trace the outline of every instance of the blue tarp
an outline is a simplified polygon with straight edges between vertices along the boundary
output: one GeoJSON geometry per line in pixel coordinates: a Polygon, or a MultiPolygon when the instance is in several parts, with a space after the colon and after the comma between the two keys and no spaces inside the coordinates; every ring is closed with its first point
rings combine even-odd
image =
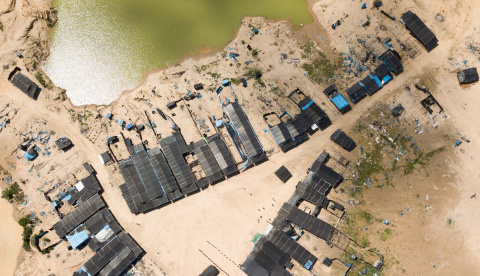
{"type": "Polygon", "coordinates": [[[126,130],[131,131],[129,130],[133,129],[134,126],[133,123],[129,123],[126,127],[126,130]]]}
{"type": "Polygon", "coordinates": [[[371,74],[369,75],[374,77],[373,78],[379,87],[382,87],[382,84],[378,77],[375,75],[371,74]]]}
{"type": "Polygon", "coordinates": [[[89,239],[89,236],[85,227],[84,229],[77,232],[77,229],[84,226],[82,224],[74,230],[74,234],[70,235],[67,235],[66,237],[73,249],[76,249],[84,243],[89,239]]]}
{"type": "Polygon", "coordinates": [[[38,155],[35,156],[31,155],[27,152],[25,152],[24,157],[27,161],[32,161],[36,159],[38,155]]]}
{"type": "Polygon", "coordinates": [[[382,79],[383,83],[383,85],[387,84],[391,79],[392,81],[392,77],[389,75],[386,76],[382,79]]]}
{"type": "Polygon", "coordinates": [[[124,121],[123,120],[119,120],[119,125],[122,126],[124,125],[124,121]]]}
{"type": "Polygon", "coordinates": [[[302,106],[302,110],[306,110],[310,105],[314,103],[314,102],[312,99],[310,102],[303,107],[302,106]]]}
{"type": "Polygon", "coordinates": [[[349,106],[349,104],[345,98],[341,95],[340,94],[334,97],[335,98],[330,99],[340,111],[349,106]]]}
{"type": "Polygon", "coordinates": [[[225,80],[222,80],[221,84],[225,86],[229,85],[229,80],[227,79],[223,79],[225,80]]]}
{"type": "Polygon", "coordinates": [[[106,117],[106,118],[110,120],[111,118],[112,120],[113,115],[110,113],[108,113],[106,117]]]}

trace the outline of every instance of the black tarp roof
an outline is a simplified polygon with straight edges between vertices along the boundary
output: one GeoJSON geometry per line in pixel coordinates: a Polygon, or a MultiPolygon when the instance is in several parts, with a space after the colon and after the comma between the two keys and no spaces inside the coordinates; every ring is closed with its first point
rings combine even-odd
{"type": "Polygon", "coordinates": [[[399,57],[397,53],[390,49],[383,53],[378,59],[382,60],[393,73],[394,75],[398,76],[404,70],[399,57]]]}
{"type": "Polygon", "coordinates": [[[378,85],[374,78],[375,76],[371,74],[370,74],[365,77],[365,78],[361,80],[361,85],[362,83],[366,91],[370,96],[374,94],[382,88],[382,87],[378,85]]]}
{"type": "Polygon", "coordinates": [[[113,216],[110,211],[106,208],[103,209],[99,211],[87,220],[86,220],[85,224],[86,228],[90,234],[90,235],[94,235],[100,231],[107,225],[114,220],[113,216]]]}
{"type": "MultiPolygon", "coordinates": [[[[132,245],[132,248],[139,248],[137,244],[132,240],[130,236],[123,231],[122,231],[112,239],[103,247],[94,254],[83,266],[87,272],[91,275],[96,275],[105,267],[125,248],[129,248],[131,243],[135,243],[135,245],[132,245]]],[[[114,262],[110,267],[114,269],[118,267],[119,262],[114,262]]],[[[134,258],[129,264],[135,260],[136,258],[135,254],[133,254],[134,258]]],[[[115,274],[115,275],[119,275],[123,270],[115,274]]],[[[106,275],[112,275],[110,274],[103,274],[106,275]]]]}
{"type": "Polygon", "coordinates": [[[375,70],[374,72],[377,77],[381,80],[387,76],[388,75],[390,75],[391,77],[390,71],[385,63],[381,63],[375,70]]]}
{"type": "Polygon", "coordinates": [[[466,84],[474,83],[479,81],[479,76],[477,70],[477,68],[470,68],[461,71],[457,73],[457,77],[461,85],[466,84]]]}
{"type": "Polygon", "coordinates": [[[21,73],[17,73],[13,78],[11,82],[12,82],[12,84],[18,88],[28,96],[33,99],[36,100],[38,97],[39,93],[41,89],[39,86],[27,77],[21,73]]]}
{"type": "Polygon", "coordinates": [[[64,151],[72,147],[73,145],[72,141],[69,139],[65,137],[62,137],[55,141],[55,143],[59,150],[63,150],[64,151]]]}
{"type": "Polygon", "coordinates": [[[295,143],[287,128],[286,124],[283,121],[278,124],[270,127],[271,132],[276,142],[283,152],[286,152],[295,146],[295,143]]]}
{"type": "Polygon", "coordinates": [[[287,121],[286,120],[285,124],[292,138],[293,138],[296,145],[299,145],[300,143],[309,139],[308,135],[304,126],[301,122],[296,119],[292,119],[287,121]]]}
{"type": "Polygon", "coordinates": [[[325,195],[327,193],[331,186],[323,180],[317,183],[311,181],[309,182],[299,182],[296,189],[295,193],[301,196],[305,200],[317,206],[317,207],[321,207],[326,206],[324,202],[328,200],[325,195]]]}
{"type": "Polygon", "coordinates": [[[270,276],[270,273],[253,259],[249,257],[247,257],[247,258],[244,262],[240,267],[241,270],[246,274],[250,276],[270,276]]]}
{"type": "Polygon", "coordinates": [[[172,200],[176,199],[176,197],[170,197],[170,194],[177,191],[180,192],[180,189],[167,162],[164,155],[158,147],[155,147],[148,152],[152,166],[164,190],[167,194],[169,199],[172,200]]]}
{"type": "Polygon", "coordinates": [[[284,217],[288,220],[309,232],[322,239],[326,241],[330,241],[333,236],[334,232],[334,227],[327,223],[321,220],[306,213],[294,206],[284,203],[277,215],[284,217]]]}
{"type": "Polygon", "coordinates": [[[147,196],[149,200],[152,200],[159,197],[165,196],[164,190],[160,183],[158,179],[155,171],[147,154],[145,150],[141,150],[132,155],[131,157],[138,173],[140,177],[142,183],[146,191],[147,196]]]}
{"type": "Polygon", "coordinates": [[[100,155],[101,161],[102,159],[103,164],[105,164],[111,161],[112,159],[110,154],[107,150],[107,152],[105,152],[101,154],[100,155]]]}
{"type": "Polygon", "coordinates": [[[314,255],[279,229],[273,228],[266,236],[269,241],[270,241],[282,251],[288,254],[291,258],[295,260],[302,265],[304,265],[309,261],[314,264],[317,260],[317,259],[314,255]]]}
{"type": "Polygon", "coordinates": [[[215,276],[219,275],[220,272],[215,266],[211,265],[205,269],[199,276],[215,276]]]}
{"type": "Polygon", "coordinates": [[[224,107],[230,119],[230,121],[233,126],[238,134],[243,145],[250,159],[250,163],[256,164],[261,162],[267,159],[267,156],[250,123],[246,115],[238,102],[233,102],[224,107]]]}
{"type": "Polygon", "coordinates": [[[247,258],[254,262],[245,261],[241,268],[247,275],[251,275],[255,276],[256,271],[260,270],[257,265],[261,267],[269,274],[266,275],[291,276],[291,274],[286,271],[285,267],[290,265],[289,261],[290,257],[279,249],[272,243],[263,236],[257,243],[254,249],[247,258]]]}
{"type": "Polygon", "coordinates": [[[186,161],[183,155],[188,152],[188,148],[184,142],[183,138],[180,140],[175,137],[169,136],[169,137],[162,139],[160,143],[165,154],[166,159],[174,175],[181,190],[185,194],[191,194],[198,191],[193,174],[186,161]]]}
{"type": "MultiPolygon", "coordinates": [[[[125,184],[128,190],[128,194],[136,208],[138,213],[145,211],[145,207],[142,207],[142,205],[146,205],[149,201],[147,193],[145,188],[143,185],[137,170],[134,165],[133,160],[129,159],[119,161],[119,165],[120,171],[125,181],[125,184]]],[[[124,197],[127,201],[126,195],[128,195],[124,193],[124,197]]]]}
{"type": "Polygon", "coordinates": [[[350,152],[351,151],[356,147],[356,142],[355,144],[354,140],[344,133],[341,129],[337,129],[332,135],[330,138],[333,141],[341,146],[341,147],[350,152]]]}
{"type": "Polygon", "coordinates": [[[85,201],[92,196],[102,191],[102,188],[95,175],[94,174],[90,174],[90,175],[84,178],[79,181],[83,184],[83,188],[79,191],[77,188],[73,187],[68,192],[68,193],[71,197],[70,198],[67,202],[72,205],[76,204],[80,205],[81,203],[85,201]]]}
{"type": "Polygon", "coordinates": [[[102,208],[106,206],[106,205],[102,198],[97,194],[95,194],[87,200],[80,205],[70,213],[61,220],[54,224],[53,227],[59,237],[63,238],[70,232],[102,208]]]}
{"type": "Polygon", "coordinates": [[[297,105],[301,108],[303,113],[308,117],[322,130],[326,129],[330,124],[331,126],[331,122],[327,114],[314,102],[308,97],[306,97],[300,101],[297,105]]]}
{"type": "Polygon", "coordinates": [[[213,184],[220,181],[225,179],[221,170],[210,148],[203,139],[195,143],[195,147],[194,152],[198,159],[201,167],[205,174],[209,184],[213,184]]]}
{"type": "Polygon", "coordinates": [[[103,247],[109,242],[121,231],[122,231],[122,227],[120,225],[117,221],[113,221],[108,224],[108,225],[114,234],[110,237],[105,240],[101,241],[95,236],[91,237],[91,239],[88,245],[91,250],[95,252],[99,250],[103,247]]]}
{"type": "Polygon", "coordinates": [[[132,213],[138,213],[138,209],[131,196],[129,192],[129,190],[126,184],[125,183],[119,186],[119,187],[122,193],[122,197],[123,197],[127,204],[127,205],[132,213]]]}
{"type": "Polygon", "coordinates": [[[281,166],[275,173],[275,174],[282,182],[286,183],[292,176],[292,175],[285,166],[281,166]]]}
{"type": "Polygon", "coordinates": [[[317,172],[320,167],[320,165],[326,163],[327,160],[328,162],[329,157],[330,157],[328,152],[325,150],[322,151],[322,152],[312,164],[309,169],[310,171],[317,172]]]}
{"type": "Polygon", "coordinates": [[[357,103],[361,100],[367,95],[365,90],[358,82],[348,89],[347,90],[347,94],[353,103],[357,103]]]}
{"type": "MultiPolygon", "coordinates": [[[[321,164],[317,171],[313,172],[312,181],[315,181],[316,183],[320,183],[320,180],[323,180],[334,188],[336,188],[343,180],[343,176],[335,171],[331,168],[324,164],[321,164]]],[[[307,179],[311,174],[309,173],[306,178],[307,179]]]]}
{"type": "Polygon", "coordinates": [[[417,15],[410,11],[408,11],[402,15],[400,21],[405,24],[406,28],[410,31],[412,35],[420,41],[428,52],[432,51],[432,50],[438,46],[438,40],[435,35],[424,23],[417,15]]]}
{"type": "Polygon", "coordinates": [[[266,253],[272,260],[274,262],[282,267],[291,267],[292,265],[290,262],[290,256],[286,253],[281,250],[264,236],[262,236],[257,242],[253,251],[254,252],[258,252],[262,251],[266,253]]]}
{"type": "Polygon", "coordinates": [[[238,169],[234,160],[230,152],[226,146],[224,142],[218,134],[216,134],[207,138],[209,148],[212,152],[220,168],[225,176],[229,176],[238,172],[238,169]]]}
{"type": "Polygon", "coordinates": [[[330,85],[323,91],[326,96],[328,96],[334,92],[338,91],[337,90],[337,88],[336,84],[332,84],[330,85]]]}

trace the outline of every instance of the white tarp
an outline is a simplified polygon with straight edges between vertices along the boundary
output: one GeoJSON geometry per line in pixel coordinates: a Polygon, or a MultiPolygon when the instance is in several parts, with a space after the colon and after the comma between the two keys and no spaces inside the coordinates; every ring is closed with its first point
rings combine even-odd
{"type": "Polygon", "coordinates": [[[84,189],[84,185],[80,180],[75,186],[76,188],[79,192],[84,189]]]}
{"type": "Polygon", "coordinates": [[[107,225],[105,228],[98,232],[95,236],[99,242],[103,242],[109,239],[114,233],[112,229],[107,225]]]}

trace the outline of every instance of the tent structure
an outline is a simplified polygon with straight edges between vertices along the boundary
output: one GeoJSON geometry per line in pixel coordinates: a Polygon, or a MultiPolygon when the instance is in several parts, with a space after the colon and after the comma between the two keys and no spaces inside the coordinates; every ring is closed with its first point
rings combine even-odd
{"type": "Polygon", "coordinates": [[[225,179],[221,170],[211,150],[203,139],[195,143],[195,147],[194,152],[198,159],[201,167],[205,174],[209,184],[214,184],[225,179]]]}
{"type": "Polygon", "coordinates": [[[73,147],[73,144],[71,140],[65,137],[63,137],[55,141],[55,143],[59,150],[66,151],[72,147],[73,147]]]}
{"type": "Polygon", "coordinates": [[[366,90],[367,94],[371,96],[381,89],[382,88],[382,84],[380,80],[377,76],[373,74],[369,74],[363,79],[359,82],[364,88],[366,90]]]}
{"type": "Polygon", "coordinates": [[[295,146],[295,142],[288,129],[285,122],[282,121],[276,125],[272,126],[269,126],[272,134],[275,140],[280,148],[283,152],[286,152],[291,149],[295,146]]]}
{"type": "Polygon", "coordinates": [[[59,237],[63,238],[74,229],[79,225],[89,218],[99,210],[104,207],[105,207],[105,203],[101,197],[97,194],[96,194],[80,205],[70,213],[61,220],[54,224],[53,227],[59,237]]]}
{"type": "Polygon", "coordinates": [[[389,82],[393,79],[393,77],[390,72],[390,71],[385,63],[381,63],[374,71],[374,73],[378,78],[381,81],[382,85],[383,86],[389,82]]]}
{"type": "Polygon", "coordinates": [[[459,81],[460,85],[462,85],[474,83],[479,81],[479,76],[477,70],[477,68],[471,68],[467,69],[457,72],[457,77],[459,81]]]}
{"type": "Polygon", "coordinates": [[[356,143],[340,129],[338,129],[332,134],[333,135],[329,138],[333,141],[341,146],[341,147],[350,152],[351,151],[356,147],[356,143]]]}
{"type": "Polygon", "coordinates": [[[347,90],[347,94],[353,103],[357,103],[367,96],[366,91],[361,84],[357,82],[353,86],[348,89],[347,90]]]}
{"type": "Polygon", "coordinates": [[[227,114],[230,119],[230,122],[241,141],[249,158],[250,163],[257,164],[266,160],[267,159],[267,155],[262,146],[246,115],[238,102],[234,101],[224,107],[227,114]]]}
{"type": "Polygon", "coordinates": [[[98,193],[102,193],[102,188],[95,175],[91,173],[90,175],[82,179],[74,186],[67,191],[67,194],[70,196],[67,202],[72,205],[79,205],[87,200],[92,196],[98,193]]]}
{"type": "Polygon", "coordinates": [[[160,143],[164,153],[167,161],[178,183],[183,194],[191,194],[197,192],[198,190],[194,176],[185,159],[184,156],[189,153],[189,149],[187,147],[182,135],[178,132],[161,140],[160,143]]]}
{"type": "Polygon", "coordinates": [[[327,223],[315,217],[310,215],[296,207],[291,205],[287,203],[284,203],[278,213],[279,216],[283,217],[294,224],[302,228],[320,238],[326,241],[330,241],[334,234],[334,227],[327,223]]]}
{"type": "Polygon", "coordinates": [[[208,144],[211,151],[224,176],[227,177],[239,172],[234,159],[226,146],[224,142],[218,134],[213,135],[207,138],[208,144]]]}
{"type": "Polygon", "coordinates": [[[418,39],[428,52],[432,51],[434,49],[438,46],[438,40],[435,35],[424,23],[414,12],[408,11],[402,15],[400,20],[416,39],[418,39]]]}
{"type": "Polygon", "coordinates": [[[379,56],[379,60],[381,60],[394,75],[397,76],[403,72],[404,70],[403,65],[402,67],[401,60],[399,54],[395,51],[391,49],[389,49],[381,55],[379,56]]]}
{"type": "Polygon", "coordinates": [[[254,276],[261,275],[289,276],[293,275],[285,270],[285,267],[290,267],[294,266],[290,263],[290,257],[269,241],[265,237],[261,237],[257,242],[253,251],[249,255],[244,263],[239,267],[248,275],[254,276]]]}
{"type": "Polygon", "coordinates": [[[99,155],[99,159],[102,165],[103,164],[107,164],[112,161],[112,158],[109,152],[107,152],[109,151],[105,152],[99,155]]]}
{"type": "Polygon", "coordinates": [[[11,81],[13,85],[20,89],[23,92],[32,99],[37,100],[39,94],[41,90],[41,88],[35,83],[27,77],[21,73],[17,73],[13,78],[11,81]]]}
{"type": "Polygon", "coordinates": [[[199,276],[216,276],[220,274],[220,272],[215,266],[211,265],[205,269],[199,276]]]}
{"type": "MultiPolygon", "coordinates": [[[[305,177],[304,182],[313,181],[311,182],[317,183],[321,183],[322,180],[334,188],[337,188],[339,184],[343,181],[343,176],[335,171],[333,169],[322,163],[317,167],[319,168],[314,171],[309,171],[306,178],[305,177]]],[[[328,191],[329,188],[322,185],[318,186],[324,188],[320,191],[324,193],[325,195],[329,192],[328,191]]]]}
{"type": "Polygon", "coordinates": [[[286,183],[292,176],[291,174],[285,166],[281,166],[275,173],[276,176],[284,183],[286,183]]]}
{"type": "Polygon", "coordinates": [[[180,197],[183,195],[162,153],[159,148],[154,148],[147,154],[142,145],[135,145],[134,148],[135,153],[127,159],[119,161],[119,165],[120,171],[125,181],[125,186],[121,186],[122,194],[132,212],[136,214],[145,212],[155,208],[159,208],[180,197]]]}
{"type": "Polygon", "coordinates": [[[338,91],[337,90],[337,88],[336,84],[332,84],[330,85],[323,91],[326,96],[328,96],[334,92],[338,91]]]}
{"type": "Polygon", "coordinates": [[[316,125],[322,130],[326,129],[327,127],[331,125],[331,121],[328,116],[313,100],[306,96],[305,97],[305,98],[300,101],[297,105],[302,110],[301,112],[303,113],[313,121],[315,125],[316,125]]]}
{"type": "Polygon", "coordinates": [[[277,228],[272,228],[266,235],[267,239],[273,243],[277,247],[282,251],[289,255],[293,259],[299,263],[304,266],[309,263],[313,265],[317,260],[315,256],[302,246],[286,234],[277,228]]]}

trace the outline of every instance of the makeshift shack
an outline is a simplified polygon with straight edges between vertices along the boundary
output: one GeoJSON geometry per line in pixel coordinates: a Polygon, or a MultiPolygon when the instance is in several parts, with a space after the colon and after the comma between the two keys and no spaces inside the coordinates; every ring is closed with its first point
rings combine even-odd
{"type": "Polygon", "coordinates": [[[425,48],[429,52],[438,46],[438,40],[435,35],[424,23],[414,12],[408,11],[402,15],[400,20],[410,32],[425,48]]]}
{"type": "Polygon", "coordinates": [[[330,138],[332,138],[330,139],[341,146],[341,147],[350,152],[351,151],[356,147],[356,144],[353,140],[353,139],[346,135],[341,129],[337,129],[332,135],[330,138]]]}
{"type": "Polygon", "coordinates": [[[35,83],[27,77],[21,73],[17,73],[13,78],[11,81],[14,86],[18,88],[28,96],[36,101],[41,90],[41,88],[35,83]]]}
{"type": "Polygon", "coordinates": [[[467,69],[457,72],[457,77],[459,81],[460,85],[470,84],[479,81],[479,76],[477,70],[477,68],[470,68],[468,69],[467,69]]]}
{"type": "Polygon", "coordinates": [[[59,150],[66,151],[72,147],[73,147],[73,144],[71,140],[65,137],[63,137],[55,141],[55,143],[59,150]]]}

